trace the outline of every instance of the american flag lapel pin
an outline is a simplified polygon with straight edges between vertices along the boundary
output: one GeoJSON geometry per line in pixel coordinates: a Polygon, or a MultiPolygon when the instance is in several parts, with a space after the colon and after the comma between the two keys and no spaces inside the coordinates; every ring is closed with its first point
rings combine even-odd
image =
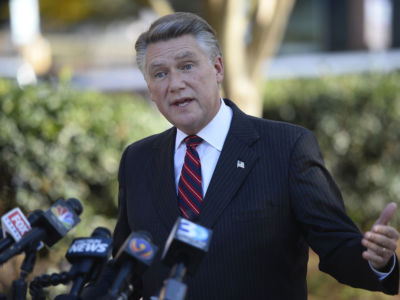
{"type": "Polygon", "coordinates": [[[237,162],[237,168],[243,168],[244,170],[245,166],[245,163],[243,161],[239,160],[237,162]]]}

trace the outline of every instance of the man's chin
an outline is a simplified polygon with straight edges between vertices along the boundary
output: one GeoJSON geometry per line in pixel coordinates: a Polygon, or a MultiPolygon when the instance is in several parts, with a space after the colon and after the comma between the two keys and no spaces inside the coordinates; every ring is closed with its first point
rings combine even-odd
{"type": "Polygon", "coordinates": [[[176,127],[185,133],[189,135],[196,134],[201,130],[200,126],[196,126],[198,125],[193,121],[188,121],[186,122],[178,122],[175,124],[175,128],[176,127]]]}

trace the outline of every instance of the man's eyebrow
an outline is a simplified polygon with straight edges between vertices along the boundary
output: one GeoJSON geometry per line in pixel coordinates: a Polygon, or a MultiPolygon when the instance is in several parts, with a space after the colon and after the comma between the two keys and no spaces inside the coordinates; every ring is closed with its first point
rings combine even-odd
{"type": "Polygon", "coordinates": [[[189,51],[183,51],[185,52],[181,52],[176,55],[175,55],[174,59],[177,60],[190,58],[194,58],[195,56],[195,54],[193,52],[189,51]]]}
{"type": "Polygon", "coordinates": [[[154,62],[150,64],[149,69],[152,70],[153,70],[159,67],[165,65],[161,62],[154,62]]]}

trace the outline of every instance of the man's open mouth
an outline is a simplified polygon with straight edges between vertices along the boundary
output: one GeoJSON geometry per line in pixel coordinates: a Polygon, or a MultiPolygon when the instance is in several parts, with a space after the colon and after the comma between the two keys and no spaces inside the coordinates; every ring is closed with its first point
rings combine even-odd
{"type": "Polygon", "coordinates": [[[183,98],[185,99],[181,99],[174,102],[174,106],[175,105],[179,107],[184,107],[190,103],[193,99],[189,98],[183,98]]]}

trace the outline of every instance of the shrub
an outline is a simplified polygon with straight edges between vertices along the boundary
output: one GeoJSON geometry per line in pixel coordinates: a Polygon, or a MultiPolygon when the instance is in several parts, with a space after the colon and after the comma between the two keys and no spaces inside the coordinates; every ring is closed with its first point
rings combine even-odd
{"type": "MultiPolygon", "coordinates": [[[[373,74],[351,75],[336,77],[327,77],[315,79],[303,79],[271,81],[266,85],[264,118],[276,119],[298,124],[310,129],[315,133],[318,139],[329,170],[331,171],[343,194],[345,204],[350,215],[362,229],[367,229],[378,216],[387,203],[393,201],[399,203],[400,181],[400,72],[387,74],[373,74]]],[[[400,215],[398,212],[393,219],[393,225],[400,225],[400,215]]]]}
{"type": "Polygon", "coordinates": [[[85,205],[82,217],[90,226],[79,226],[81,234],[89,235],[95,226],[104,225],[105,219],[117,217],[117,173],[120,157],[124,149],[129,143],[155,132],[160,131],[168,125],[157,111],[141,98],[127,95],[114,96],[74,89],[66,83],[55,85],[43,83],[21,89],[12,81],[0,79],[0,179],[2,183],[0,189],[0,211],[5,211],[19,205],[26,213],[38,208],[46,209],[59,197],[76,197],[85,205]],[[105,217],[97,222],[93,222],[96,214],[98,218],[105,217]]]}

